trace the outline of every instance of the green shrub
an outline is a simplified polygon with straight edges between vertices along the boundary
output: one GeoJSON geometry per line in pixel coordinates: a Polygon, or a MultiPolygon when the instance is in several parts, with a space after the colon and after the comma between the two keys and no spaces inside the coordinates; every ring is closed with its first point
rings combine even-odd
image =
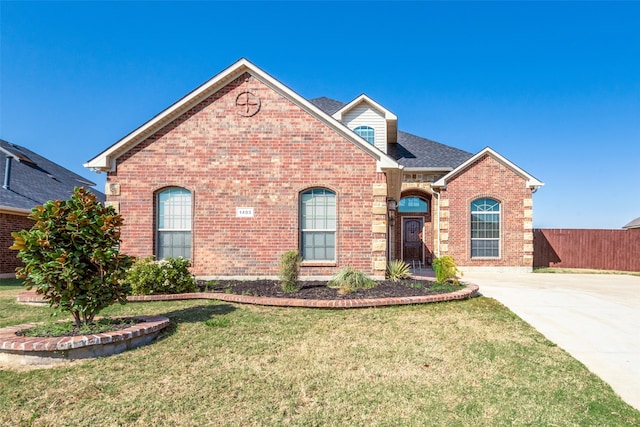
{"type": "Polygon", "coordinates": [[[447,255],[434,259],[432,266],[436,275],[436,280],[441,283],[447,283],[458,284],[459,280],[457,276],[460,273],[453,257],[447,255]]]}
{"type": "Polygon", "coordinates": [[[127,281],[131,286],[133,295],[172,294],[196,292],[196,283],[194,278],[190,273],[188,269],[189,265],[189,260],[180,257],[154,261],[153,257],[146,258],[137,260],[127,274],[127,281]]]}
{"type": "Polygon", "coordinates": [[[378,284],[362,272],[352,267],[346,267],[336,274],[333,279],[328,282],[328,286],[334,288],[338,288],[338,293],[343,295],[351,293],[358,289],[369,289],[374,287],[378,284]]]}
{"type": "Polygon", "coordinates": [[[285,292],[296,292],[300,289],[297,283],[301,261],[302,261],[300,256],[298,250],[291,250],[282,254],[280,258],[280,283],[281,289],[285,292]]]}
{"type": "Polygon", "coordinates": [[[410,276],[410,268],[409,264],[402,260],[392,260],[387,264],[386,277],[388,279],[397,282],[410,276]]]}
{"type": "Polygon", "coordinates": [[[70,312],[74,318],[76,326],[91,323],[99,311],[117,302],[124,304],[130,288],[122,281],[133,259],[119,252],[121,217],[112,207],[104,207],[93,194],[83,188],[75,188],[70,200],[49,201],[32,209],[29,218],[36,222],[31,229],[11,233],[15,243],[10,248],[19,251],[18,256],[25,265],[17,270],[17,277],[24,280],[23,284],[29,289],[35,286],[37,291],[52,308],[70,312]]]}

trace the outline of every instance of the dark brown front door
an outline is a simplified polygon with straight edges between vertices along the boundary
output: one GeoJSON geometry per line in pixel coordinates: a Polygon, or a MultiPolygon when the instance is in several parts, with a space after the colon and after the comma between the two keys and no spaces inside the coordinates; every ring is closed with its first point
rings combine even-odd
{"type": "Polygon", "coordinates": [[[403,218],[403,260],[409,263],[413,261],[423,261],[423,242],[422,240],[423,218],[403,218]]]}

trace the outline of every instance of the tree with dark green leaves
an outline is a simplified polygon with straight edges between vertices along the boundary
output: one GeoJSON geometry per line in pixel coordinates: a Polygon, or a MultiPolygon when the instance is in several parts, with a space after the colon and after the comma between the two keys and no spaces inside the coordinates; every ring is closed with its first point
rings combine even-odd
{"type": "Polygon", "coordinates": [[[120,230],[124,219],[110,206],[103,206],[91,192],[82,188],[76,188],[69,200],[49,201],[32,209],[29,218],[36,222],[31,229],[12,233],[14,243],[11,249],[18,250],[25,267],[17,268],[17,275],[28,289],[36,288],[36,293],[42,295],[52,308],[70,312],[78,326],[92,322],[99,311],[117,302],[124,304],[131,289],[123,280],[134,259],[119,252],[120,230]]]}

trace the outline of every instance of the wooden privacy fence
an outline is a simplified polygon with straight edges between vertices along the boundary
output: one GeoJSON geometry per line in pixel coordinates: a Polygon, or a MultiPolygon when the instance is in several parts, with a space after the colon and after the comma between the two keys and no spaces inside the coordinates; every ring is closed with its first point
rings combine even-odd
{"type": "Polygon", "coordinates": [[[552,267],[598,269],[628,271],[640,271],[640,231],[636,230],[582,229],[534,229],[534,267],[552,267]]]}

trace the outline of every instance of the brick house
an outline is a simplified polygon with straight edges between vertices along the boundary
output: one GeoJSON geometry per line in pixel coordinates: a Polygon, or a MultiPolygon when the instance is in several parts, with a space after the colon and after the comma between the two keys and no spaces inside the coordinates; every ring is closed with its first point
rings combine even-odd
{"type": "Polygon", "coordinates": [[[376,277],[383,277],[387,260],[403,259],[414,265],[428,265],[435,256],[451,254],[462,268],[506,268],[531,270],[533,257],[532,232],[532,194],[543,183],[489,148],[473,154],[397,130],[397,116],[364,94],[348,103],[322,98],[307,100],[245,59],[241,59],[84,164],[92,170],[107,172],[106,199],[125,217],[121,249],[130,255],[163,257],[183,256],[191,259],[193,273],[200,277],[277,277],[279,257],[283,252],[298,248],[303,256],[301,277],[326,277],[349,265],[376,277]]]}
{"type": "MultiPolygon", "coordinates": [[[[17,252],[8,248],[14,243],[10,232],[29,229],[33,226],[33,221],[27,218],[32,208],[49,200],[68,199],[76,186],[92,187],[96,184],[26,148],[0,139],[0,177],[3,181],[0,190],[0,277],[15,277],[15,269],[23,264],[17,256],[17,252]]],[[[94,189],[90,189],[101,201],[105,201],[105,195],[94,189]]]]}

